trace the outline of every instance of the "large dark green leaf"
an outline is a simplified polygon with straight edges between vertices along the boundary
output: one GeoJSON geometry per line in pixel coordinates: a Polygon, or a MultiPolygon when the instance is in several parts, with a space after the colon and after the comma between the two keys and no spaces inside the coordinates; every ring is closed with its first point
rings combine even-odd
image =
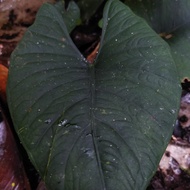
{"type": "Polygon", "coordinates": [[[189,51],[190,45],[189,47],[190,32],[189,28],[190,18],[190,0],[185,0],[181,1],[179,0],[173,1],[175,0],[145,0],[141,1],[137,0],[125,0],[125,3],[129,5],[137,14],[146,19],[150,26],[158,33],[165,33],[166,37],[168,34],[172,36],[169,40],[167,36],[166,41],[168,42],[171,48],[173,57],[176,63],[177,68],[179,72],[180,79],[186,78],[190,78],[190,72],[189,51]]]}
{"type": "Polygon", "coordinates": [[[100,49],[94,64],[89,64],[80,53],[71,40],[61,13],[57,8],[47,3],[40,9],[35,22],[26,33],[22,41],[12,55],[7,91],[10,110],[16,130],[32,161],[46,183],[49,189],[74,190],[118,190],[145,189],[156,169],[160,159],[170,138],[177,113],[180,94],[180,89],[174,64],[167,44],[141,19],[132,13],[130,9],[117,0],[109,0],[104,9],[103,30],[100,49]]]}

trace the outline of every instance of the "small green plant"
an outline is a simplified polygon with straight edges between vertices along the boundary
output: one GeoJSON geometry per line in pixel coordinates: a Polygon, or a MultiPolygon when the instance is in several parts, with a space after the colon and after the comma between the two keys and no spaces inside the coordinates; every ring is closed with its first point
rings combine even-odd
{"type": "MultiPolygon", "coordinates": [[[[155,172],[162,155],[170,139],[178,111],[181,88],[175,63],[173,59],[176,55],[173,45],[171,49],[168,45],[149,25],[141,18],[132,12],[129,7],[117,0],[108,0],[104,8],[102,32],[99,52],[91,65],[79,51],[72,41],[69,34],[75,26],[80,16],[78,7],[74,2],[70,3],[66,11],[60,1],[57,5],[45,4],[39,10],[35,22],[28,30],[12,55],[7,88],[8,102],[15,129],[31,160],[45,182],[48,189],[67,190],[141,190],[146,188],[155,172]]],[[[127,1],[128,5],[137,13],[140,6],[145,5],[140,1],[133,1],[138,2],[136,6],[127,1]]],[[[148,14],[148,8],[140,11],[148,14]]]]}

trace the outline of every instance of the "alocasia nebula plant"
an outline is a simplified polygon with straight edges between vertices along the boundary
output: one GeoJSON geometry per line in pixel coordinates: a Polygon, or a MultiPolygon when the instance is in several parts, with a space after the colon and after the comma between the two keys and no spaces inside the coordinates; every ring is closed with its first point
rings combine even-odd
{"type": "Polygon", "coordinates": [[[144,20],[136,15],[125,5],[117,0],[108,0],[104,8],[102,33],[99,52],[91,65],[74,45],[69,35],[75,26],[79,17],[79,11],[75,3],[71,2],[67,10],[63,9],[65,4],[59,3],[55,5],[45,3],[39,10],[35,22],[28,30],[12,55],[9,74],[7,91],[9,107],[16,131],[32,162],[45,182],[48,189],[73,190],[118,190],[145,189],[157,168],[157,166],[171,136],[177,113],[181,91],[175,64],[168,45],[144,20]]]}

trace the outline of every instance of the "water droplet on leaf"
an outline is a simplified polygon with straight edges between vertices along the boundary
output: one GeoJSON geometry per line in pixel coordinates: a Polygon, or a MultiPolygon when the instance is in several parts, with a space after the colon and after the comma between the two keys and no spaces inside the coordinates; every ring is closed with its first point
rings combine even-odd
{"type": "Polygon", "coordinates": [[[51,119],[48,119],[44,121],[46,124],[50,124],[51,123],[51,119]]]}

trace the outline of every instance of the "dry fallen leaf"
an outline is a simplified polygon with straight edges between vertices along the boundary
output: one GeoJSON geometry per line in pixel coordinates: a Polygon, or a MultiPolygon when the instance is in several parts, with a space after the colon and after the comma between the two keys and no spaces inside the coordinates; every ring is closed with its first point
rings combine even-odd
{"type": "Polygon", "coordinates": [[[5,118],[5,116],[2,112],[2,109],[0,105],[0,189],[3,190],[29,190],[31,189],[24,169],[23,163],[20,157],[20,153],[18,150],[17,145],[10,127],[8,123],[5,118]]]}
{"type": "Polygon", "coordinates": [[[0,65],[0,99],[4,102],[6,102],[6,87],[8,72],[8,68],[1,64],[0,65]]]}

